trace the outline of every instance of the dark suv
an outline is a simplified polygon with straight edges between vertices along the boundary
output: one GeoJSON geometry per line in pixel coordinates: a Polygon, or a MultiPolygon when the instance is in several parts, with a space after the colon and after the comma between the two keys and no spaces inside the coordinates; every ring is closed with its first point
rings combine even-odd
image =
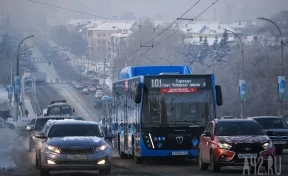
{"type": "Polygon", "coordinates": [[[275,148],[269,138],[264,132],[259,124],[253,120],[249,119],[222,119],[220,120],[215,120],[210,122],[203,133],[200,138],[199,149],[199,166],[201,170],[207,170],[209,165],[210,165],[213,172],[220,172],[222,166],[236,165],[240,166],[246,164],[252,164],[245,163],[245,159],[255,158],[255,161],[263,163],[257,163],[257,168],[263,164],[269,170],[270,164],[268,167],[268,159],[270,158],[274,159],[275,153],[275,148]]]}
{"type": "Polygon", "coordinates": [[[249,117],[252,119],[258,122],[266,132],[268,136],[269,136],[276,148],[276,152],[280,155],[283,151],[283,149],[287,149],[288,147],[288,126],[286,122],[285,122],[283,118],[274,116],[258,116],[256,117],[249,117]]]}

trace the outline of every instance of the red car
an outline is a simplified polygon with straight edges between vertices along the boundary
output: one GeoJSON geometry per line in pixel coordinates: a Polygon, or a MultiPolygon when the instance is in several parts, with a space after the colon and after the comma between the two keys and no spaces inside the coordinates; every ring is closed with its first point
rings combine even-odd
{"type": "MultiPolygon", "coordinates": [[[[207,170],[209,165],[210,165],[212,172],[220,172],[222,166],[244,166],[244,164],[249,164],[250,169],[254,167],[257,171],[259,167],[263,166],[267,169],[269,169],[268,162],[271,164],[274,160],[276,150],[269,137],[265,133],[262,128],[258,123],[253,120],[247,119],[223,119],[219,120],[214,120],[210,122],[203,133],[200,138],[199,145],[199,168],[202,170],[207,170]],[[257,162],[257,164],[252,165],[251,159],[255,159],[253,161],[257,162]],[[250,163],[244,163],[248,161],[250,163]],[[273,161],[270,163],[271,159],[273,161]]],[[[273,164],[272,170],[275,169],[273,164]]]]}

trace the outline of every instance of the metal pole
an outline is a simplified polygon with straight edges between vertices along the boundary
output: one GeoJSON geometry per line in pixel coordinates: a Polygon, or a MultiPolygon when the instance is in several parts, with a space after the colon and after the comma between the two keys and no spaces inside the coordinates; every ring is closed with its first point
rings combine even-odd
{"type": "MultiPolygon", "coordinates": [[[[242,41],[240,37],[235,33],[229,30],[225,29],[224,30],[233,34],[239,39],[241,47],[241,53],[242,57],[241,62],[241,77],[240,75],[241,80],[243,80],[244,64],[244,50],[242,41]]],[[[244,117],[243,102],[242,100],[241,102],[241,119],[245,118],[244,117]]]]}
{"type": "Polygon", "coordinates": [[[103,70],[104,74],[103,77],[104,75],[103,80],[103,85],[105,85],[106,77],[106,59],[104,59],[104,66],[103,70]]]}
{"type": "MultiPolygon", "coordinates": [[[[278,29],[280,36],[281,44],[280,42],[281,46],[281,73],[280,73],[282,77],[284,74],[284,47],[283,36],[281,31],[279,27],[276,23],[269,19],[261,17],[258,17],[258,19],[270,22],[271,23],[278,29]]],[[[283,118],[283,102],[284,101],[280,100],[280,114],[283,118]]]]}
{"type": "MultiPolygon", "coordinates": [[[[34,35],[30,35],[32,36],[29,36],[23,39],[18,46],[17,55],[16,71],[16,76],[20,77],[18,76],[20,76],[19,73],[20,72],[19,69],[19,52],[21,44],[27,39],[33,37],[34,37],[34,35]]],[[[16,121],[18,121],[19,109],[18,110],[19,104],[20,95],[17,94],[19,93],[13,93],[17,96],[13,98],[16,100],[16,121]]],[[[21,86],[20,84],[19,86],[21,86]]],[[[15,88],[15,85],[14,86],[15,88]]]]}

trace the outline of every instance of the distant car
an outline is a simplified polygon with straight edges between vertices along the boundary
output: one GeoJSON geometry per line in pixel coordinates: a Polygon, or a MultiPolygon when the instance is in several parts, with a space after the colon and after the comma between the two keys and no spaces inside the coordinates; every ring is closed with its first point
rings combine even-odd
{"type": "Polygon", "coordinates": [[[287,149],[288,147],[288,125],[284,119],[280,117],[272,116],[258,116],[254,117],[248,117],[254,120],[260,124],[272,141],[276,148],[276,152],[280,155],[283,151],[283,149],[287,149]]]}
{"type": "Polygon", "coordinates": [[[78,83],[74,86],[78,89],[83,89],[84,86],[82,85],[84,84],[78,83]]]}
{"type": "Polygon", "coordinates": [[[67,61],[70,61],[71,59],[68,57],[63,60],[67,61]]]}
{"type": "Polygon", "coordinates": [[[96,86],[97,90],[102,90],[104,88],[100,85],[98,85],[96,86]]]}
{"type": "MultiPolygon", "coordinates": [[[[207,170],[210,165],[212,172],[220,172],[222,166],[243,166],[248,157],[250,162],[250,158],[255,158],[256,164],[252,167],[254,167],[253,171],[259,169],[259,166],[265,166],[266,170],[270,170],[270,165],[268,161],[271,158],[273,161],[276,154],[275,148],[271,140],[264,132],[259,124],[253,120],[249,119],[217,119],[210,122],[200,137],[199,146],[199,157],[198,161],[200,170],[207,170]]],[[[272,169],[276,168],[272,166],[272,169]]]]}
{"type": "Polygon", "coordinates": [[[82,90],[82,94],[89,94],[89,92],[88,88],[83,88],[82,90]]]}
{"type": "Polygon", "coordinates": [[[103,95],[103,92],[98,90],[97,90],[95,94],[95,98],[98,99],[102,99],[103,95]]]}
{"type": "Polygon", "coordinates": [[[89,86],[89,91],[92,92],[96,92],[97,90],[97,88],[92,86],[90,88],[89,86]]]}
{"type": "Polygon", "coordinates": [[[86,120],[82,117],[73,117],[74,120],[86,120]]]}
{"type": "Polygon", "coordinates": [[[104,96],[103,95],[102,100],[107,98],[111,98],[108,96],[104,96]]]}
{"type": "Polygon", "coordinates": [[[44,141],[41,148],[37,151],[39,154],[38,160],[40,168],[40,175],[45,176],[50,175],[50,171],[64,170],[99,170],[99,175],[103,175],[107,176],[111,175],[111,159],[112,151],[111,146],[104,140],[109,138],[104,136],[104,134],[99,124],[95,122],[81,121],[74,120],[72,121],[63,120],[59,121],[54,121],[53,124],[49,125],[46,130],[38,135],[44,141]]]}

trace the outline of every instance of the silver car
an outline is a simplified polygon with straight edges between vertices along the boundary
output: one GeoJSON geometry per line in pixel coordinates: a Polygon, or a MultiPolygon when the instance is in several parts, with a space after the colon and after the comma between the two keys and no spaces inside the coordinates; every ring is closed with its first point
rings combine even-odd
{"type": "MultiPolygon", "coordinates": [[[[38,136],[45,139],[43,144],[39,150],[40,166],[40,176],[49,176],[51,170],[98,170],[100,175],[111,175],[111,146],[104,140],[109,138],[105,137],[103,132],[99,124],[95,122],[84,121],[70,120],[59,120],[54,122],[44,133],[39,133],[38,136]]],[[[113,139],[113,136],[108,137],[113,139]]]]}

